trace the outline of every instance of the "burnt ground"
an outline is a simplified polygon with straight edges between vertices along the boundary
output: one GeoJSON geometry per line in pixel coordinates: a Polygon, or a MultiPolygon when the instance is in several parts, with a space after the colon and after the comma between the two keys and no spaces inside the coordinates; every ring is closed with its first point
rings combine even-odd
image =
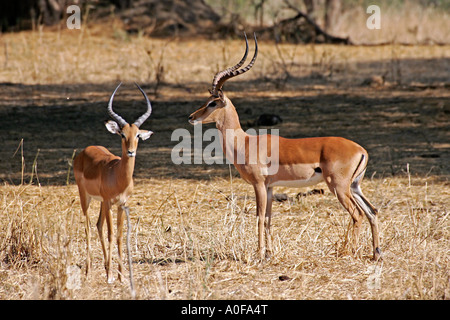
{"type": "MultiPolygon", "coordinates": [[[[448,66],[448,58],[433,62],[414,62],[422,68],[416,72],[423,78],[408,80],[400,84],[392,82],[378,85],[366,81],[358,75],[349,80],[313,74],[302,78],[289,77],[281,82],[272,79],[262,78],[244,82],[237,79],[226,84],[225,91],[238,110],[243,128],[263,128],[255,126],[255,121],[262,113],[275,113],[283,119],[282,123],[272,127],[280,130],[280,135],[286,137],[342,136],[357,142],[368,150],[371,159],[366,176],[386,177],[405,174],[408,165],[411,173],[424,176],[436,176],[447,181],[450,171],[450,101],[449,72],[442,69],[448,66]],[[439,76],[433,77],[438,67],[439,76]]],[[[102,144],[116,154],[120,154],[120,138],[109,134],[102,123],[107,120],[106,105],[116,83],[93,84],[29,85],[10,83],[0,83],[0,180],[4,183],[18,184],[22,181],[29,182],[35,159],[37,171],[32,180],[41,184],[65,184],[74,149],[78,151],[89,145],[102,144]],[[24,158],[24,174],[22,175],[22,151],[24,158]]],[[[153,102],[153,115],[142,127],[156,132],[149,140],[140,143],[135,172],[135,178],[183,178],[206,179],[218,175],[226,176],[230,173],[227,165],[174,165],[171,160],[171,150],[179,141],[171,141],[171,135],[174,129],[185,128],[193,133],[193,127],[187,123],[187,116],[203,103],[207,95],[208,82],[185,85],[162,84],[159,88],[157,97],[153,93],[155,83],[141,83],[153,102]]],[[[126,119],[133,119],[145,110],[142,97],[132,84],[126,84],[115,97],[115,109],[126,119]]],[[[379,66],[375,62],[370,67],[376,70],[379,66]]],[[[70,182],[75,182],[71,173],[70,182]]]]}

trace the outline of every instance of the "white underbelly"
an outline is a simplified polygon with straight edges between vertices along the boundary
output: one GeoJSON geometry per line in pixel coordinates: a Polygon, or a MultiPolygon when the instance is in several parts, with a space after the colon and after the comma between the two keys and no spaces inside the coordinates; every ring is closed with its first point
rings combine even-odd
{"type": "Polygon", "coordinates": [[[296,180],[281,180],[275,181],[269,184],[269,187],[281,186],[288,187],[298,188],[312,186],[317,184],[323,181],[323,177],[322,173],[317,173],[312,176],[312,177],[308,179],[296,180]]]}
{"type": "MultiPolygon", "coordinates": [[[[126,203],[127,197],[123,194],[120,195],[116,197],[111,199],[111,204],[115,204],[117,203],[122,204],[126,203]]],[[[104,201],[103,197],[102,197],[98,195],[94,196],[89,194],[89,196],[93,199],[97,201],[103,202],[104,201]]]]}

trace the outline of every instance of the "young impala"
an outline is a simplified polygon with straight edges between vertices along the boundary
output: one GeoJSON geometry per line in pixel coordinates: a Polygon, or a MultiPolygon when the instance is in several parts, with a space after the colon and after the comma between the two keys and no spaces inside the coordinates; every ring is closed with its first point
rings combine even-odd
{"type": "Polygon", "coordinates": [[[290,139],[269,135],[248,135],[242,130],[236,110],[232,103],[222,91],[222,87],[226,80],[248,71],[253,65],[257,57],[258,49],[255,35],[255,53],[250,63],[245,67],[239,69],[245,62],[248,52],[248,44],[246,36],[246,50],[243,58],[237,65],[217,73],[213,80],[210,95],[205,104],[188,117],[191,124],[215,122],[221,136],[221,142],[224,153],[229,161],[233,163],[243,179],[253,185],[256,196],[258,223],[258,246],[261,259],[271,254],[272,250],[270,225],[271,221],[273,187],[278,186],[305,187],[324,181],[343,206],[350,214],[353,220],[353,244],[356,249],[363,215],[367,217],[370,223],[373,237],[373,258],[377,261],[381,256],[381,251],[379,245],[379,237],[377,211],[373,206],[364,196],[360,188],[360,184],[365,173],[368,160],[368,154],[366,150],[354,142],[338,137],[325,137],[294,139],[290,139]],[[271,155],[264,154],[255,146],[266,145],[266,150],[271,150],[271,155]],[[269,167],[267,162],[269,158],[276,162],[269,167]],[[269,172],[273,165],[278,170],[269,172]],[[245,141],[245,145],[239,144],[235,141],[245,141]],[[276,157],[272,156],[274,151],[278,153],[276,157]],[[264,246],[267,241],[267,250],[264,246]]]}
{"type": "Polygon", "coordinates": [[[90,249],[90,221],[87,213],[91,199],[101,201],[100,212],[97,227],[104,256],[107,279],[110,284],[114,280],[111,270],[113,231],[113,224],[111,210],[113,204],[118,204],[117,223],[117,240],[119,260],[119,280],[123,273],[122,253],[123,223],[124,219],[123,210],[129,210],[125,205],[133,190],[133,174],[135,163],[135,158],[139,139],[146,140],[152,135],[152,131],[138,129],[150,115],[152,111],[151,103],[143,90],[136,84],[146,100],[148,110],[132,124],[128,124],[125,120],[113,111],[112,106],[114,96],[121,84],[119,84],[110,98],[107,109],[109,116],[116,121],[109,120],[105,123],[106,127],[111,133],[120,135],[122,139],[122,157],[115,156],[104,147],[100,146],[90,146],[85,149],[75,158],[73,167],[76,181],[79,191],[81,206],[86,219],[85,227],[87,242],[87,267],[86,271],[88,275],[91,266],[90,249]],[[107,224],[109,247],[109,251],[107,254],[103,234],[103,225],[106,219],[107,224]]]}

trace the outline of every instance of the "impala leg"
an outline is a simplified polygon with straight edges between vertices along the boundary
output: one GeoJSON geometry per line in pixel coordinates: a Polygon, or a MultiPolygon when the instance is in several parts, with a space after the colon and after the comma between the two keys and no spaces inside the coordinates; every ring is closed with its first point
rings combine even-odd
{"type": "Polygon", "coordinates": [[[351,191],[354,198],[357,204],[358,209],[360,210],[361,214],[365,214],[368,219],[371,226],[373,245],[373,259],[376,261],[381,258],[381,253],[379,237],[378,220],[378,211],[365,197],[362,192],[359,186],[359,181],[355,180],[351,187],[351,191]]]}
{"type": "Polygon", "coordinates": [[[85,223],[86,243],[87,254],[86,261],[86,275],[89,275],[91,267],[90,245],[90,220],[88,215],[86,213],[85,215],[85,223]]]}
{"type": "Polygon", "coordinates": [[[261,261],[264,260],[265,256],[265,217],[267,202],[267,190],[264,184],[258,184],[254,186],[255,191],[257,208],[258,226],[258,248],[261,261]]]}
{"type": "Polygon", "coordinates": [[[357,206],[354,199],[351,195],[346,193],[345,195],[338,196],[339,201],[342,205],[350,214],[353,220],[353,241],[352,245],[354,253],[358,252],[359,236],[361,232],[361,227],[363,216],[361,212],[357,206]]]}
{"type": "Polygon", "coordinates": [[[377,211],[369,201],[363,195],[359,186],[359,180],[354,182],[351,186],[340,187],[340,186],[329,185],[331,192],[335,193],[343,206],[350,214],[353,220],[353,249],[356,251],[359,240],[359,236],[361,227],[362,218],[365,214],[368,219],[371,227],[373,241],[373,259],[376,260],[380,259],[381,255],[381,251],[379,245],[379,235],[378,224],[377,211]]]}
{"type": "Polygon", "coordinates": [[[366,213],[366,215],[371,225],[371,228],[373,240],[373,259],[376,261],[382,258],[382,255],[380,247],[378,223],[378,217],[376,214],[374,215],[370,213],[366,213]]]}
{"type": "Polygon", "coordinates": [[[352,244],[352,248],[353,252],[356,252],[359,241],[359,237],[362,221],[362,215],[358,208],[354,199],[350,191],[350,186],[346,185],[343,186],[338,184],[335,184],[333,180],[326,180],[330,191],[336,195],[338,199],[341,204],[349,213],[353,220],[352,244]]]}
{"type": "Polygon", "coordinates": [[[86,264],[86,275],[90,275],[89,274],[91,267],[90,245],[90,221],[88,213],[88,210],[91,198],[84,193],[84,192],[80,191],[80,200],[83,213],[85,217],[85,222],[86,244],[87,255],[86,264]]]}
{"type": "Polygon", "coordinates": [[[122,253],[123,231],[124,215],[124,211],[122,205],[118,205],[117,218],[117,242],[118,250],[119,262],[118,260],[119,268],[119,281],[122,281],[123,270],[124,270],[123,264],[122,253]]]}
{"type": "Polygon", "coordinates": [[[106,268],[107,255],[105,243],[104,238],[103,229],[103,225],[106,217],[104,213],[104,206],[105,208],[104,202],[101,202],[100,207],[100,211],[98,220],[96,225],[98,230],[99,238],[101,244],[102,250],[104,257],[105,266],[106,268]]]}
{"type": "Polygon", "coordinates": [[[113,227],[113,221],[112,217],[111,204],[110,202],[106,202],[106,205],[104,211],[106,218],[106,219],[108,234],[109,249],[107,263],[107,275],[108,283],[112,283],[114,282],[114,278],[112,274],[112,251],[114,246],[113,243],[114,238],[113,227]]]}
{"type": "Polygon", "coordinates": [[[350,214],[353,220],[353,227],[352,246],[353,252],[356,253],[358,249],[359,239],[359,235],[361,231],[362,218],[363,216],[355,204],[355,200],[353,198],[350,193],[338,193],[337,196],[339,201],[342,205],[350,214]]]}
{"type": "Polygon", "coordinates": [[[348,211],[351,216],[353,220],[352,246],[353,252],[356,253],[358,248],[360,232],[361,230],[362,218],[363,216],[360,211],[358,207],[356,206],[355,201],[349,192],[345,193],[338,194],[338,198],[343,207],[348,211]]]}
{"type": "Polygon", "coordinates": [[[112,240],[112,220],[110,208],[110,203],[106,201],[102,201],[101,205],[99,218],[97,223],[97,227],[104,257],[105,268],[107,275],[107,280],[110,284],[113,280],[110,270],[111,270],[112,246],[111,244],[112,240]],[[109,252],[107,252],[103,231],[103,225],[106,220],[107,224],[108,234],[109,248],[109,252]]]}
{"type": "Polygon", "coordinates": [[[267,246],[266,256],[269,257],[273,254],[272,239],[271,225],[272,209],[272,201],[273,189],[274,188],[270,187],[267,190],[267,202],[266,206],[265,223],[265,230],[267,246]]]}

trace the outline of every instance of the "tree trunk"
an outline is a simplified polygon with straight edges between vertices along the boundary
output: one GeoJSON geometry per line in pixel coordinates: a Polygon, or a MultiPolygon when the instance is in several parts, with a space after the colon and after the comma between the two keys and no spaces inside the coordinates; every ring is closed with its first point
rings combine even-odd
{"type": "Polygon", "coordinates": [[[325,15],[325,32],[333,34],[336,30],[336,29],[341,13],[341,0],[326,0],[325,15]]]}

